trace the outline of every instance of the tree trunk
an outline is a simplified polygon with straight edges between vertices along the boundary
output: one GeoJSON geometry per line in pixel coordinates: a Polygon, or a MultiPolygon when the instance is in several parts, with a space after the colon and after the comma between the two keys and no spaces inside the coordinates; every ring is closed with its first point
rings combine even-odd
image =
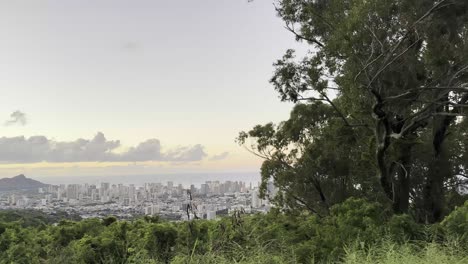
{"type": "Polygon", "coordinates": [[[376,101],[376,103],[373,108],[373,116],[376,121],[374,130],[376,143],[376,151],[375,156],[378,169],[378,177],[380,181],[380,184],[387,198],[393,201],[394,195],[391,181],[390,177],[390,173],[386,159],[387,151],[390,145],[390,141],[391,127],[388,118],[387,114],[383,110],[383,103],[380,95],[375,91],[373,91],[376,101]]]}
{"type": "Polygon", "coordinates": [[[406,142],[401,142],[396,146],[399,155],[398,160],[395,165],[396,165],[396,177],[394,185],[394,190],[393,209],[395,213],[400,214],[404,213],[408,213],[409,207],[410,188],[411,158],[412,157],[411,153],[413,144],[406,142]]]}
{"type": "Polygon", "coordinates": [[[444,143],[446,136],[446,132],[453,118],[443,117],[435,117],[433,127],[433,146],[434,154],[425,183],[424,196],[426,215],[426,221],[429,223],[434,223],[440,221],[443,217],[445,201],[444,196],[444,181],[449,178],[450,178],[452,173],[448,154],[444,143]]]}

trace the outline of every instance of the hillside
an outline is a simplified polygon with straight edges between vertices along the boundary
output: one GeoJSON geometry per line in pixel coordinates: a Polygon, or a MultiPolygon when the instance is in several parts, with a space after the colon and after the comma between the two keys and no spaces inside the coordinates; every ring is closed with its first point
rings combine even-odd
{"type": "Polygon", "coordinates": [[[21,174],[21,175],[16,176],[11,178],[6,178],[0,179],[0,191],[21,190],[29,190],[47,186],[44,183],[28,178],[21,174]]]}
{"type": "Polygon", "coordinates": [[[120,220],[112,216],[101,219],[91,218],[78,221],[63,220],[56,222],[61,216],[57,215],[52,219],[36,211],[16,211],[0,212],[0,263],[36,264],[49,263],[85,264],[123,263],[212,264],[311,264],[315,263],[368,264],[378,263],[385,264],[408,263],[416,264],[431,263],[443,264],[468,263],[468,202],[454,210],[440,223],[431,225],[417,223],[408,215],[392,215],[388,207],[376,202],[355,198],[351,198],[332,207],[329,214],[321,217],[307,213],[291,214],[273,210],[266,214],[247,215],[240,212],[213,220],[200,220],[169,222],[161,219],[157,216],[147,216],[130,221],[120,220]]]}

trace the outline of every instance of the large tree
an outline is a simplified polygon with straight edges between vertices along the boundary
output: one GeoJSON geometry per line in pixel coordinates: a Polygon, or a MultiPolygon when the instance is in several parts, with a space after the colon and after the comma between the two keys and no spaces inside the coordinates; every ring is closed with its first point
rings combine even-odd
{"type": "Polygon", "coordinates": [[[275,63],[276,71],[271,81],[283,100],[306,105],[296,107],[289,121],[276,127],[270,125],[257,127],[240,137],[242,144],[249,136],[256,140],[255,152],[266,158],[262,171],[265,180],[273,177],[288,198],[296,195],[295,201],[306,205],[311,192],[304,196],[298,192],[297,184],[316,191],[320,202],[326,200],[324,182],[351,179],[343,189],[344,194],[366,190],[384,194],[396,213],[419,212],[419,218],[432,222],[440,220],[444,212],[447,187],[448,182],[457,182],[466,166],[461,164],[464,145],[452,146],[460,134],[468,103],[468,2],[464,0],[293,0],[281,0],[276,3],[278,14],[284,20],[286,27],[297,39],[310,44],[310,53],[299,60],[293,50],[288,50],[284,57],[275,63]],[[284,137],[288,122],[294,124],[294,120],[303,122],[300,138],[284,137]],[[431,154],[423,159],[421,149],[430,149],[431,154]],[[346,168],[337,174],[333,171],[341,167],[346,168]],[[300,120],[293,114],[300,111],[300,120]],[[380,189],[371,184],[378,181],[380,189]],[[325,156],[328,150],[333,155],[325,156]],[[340,138],[346,138],[345,142],[340,142],[340,138]],[[288,176],[278,177],[285,172],[288,176]]]}

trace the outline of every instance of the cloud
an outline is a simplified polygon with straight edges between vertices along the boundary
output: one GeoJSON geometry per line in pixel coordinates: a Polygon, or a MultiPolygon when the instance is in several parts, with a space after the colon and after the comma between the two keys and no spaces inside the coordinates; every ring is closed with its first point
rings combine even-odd
{"type": "Polygon", "coordinates": [[[146,141],[139,144],[138,146],[130,148],[127,152],[122,154],[121,157],[122,161],[148,161],[148,157],[152,157],[152,160],[163,160],[164,158],[161,152],[161,145],[159,140],[155,139],[151,139],[146,141]]]}
{"type": "Polygon", "coordinates": [[[14,137],[4,137],[0,138],[0,162],[7,163],[23,163],[46,162],[60,163],[63,162],[131,162],[154,161],[187,162],[199,161],[207,156],[202,145],[198,145],[186,147],[181,147],[163,152],[159,139],[150,139],[143,142],[134,147],[130,147],[127,151],[119,153],[115,151],[121,146],[120,141],[107,140],[103,133],[99,132],[93,139],[78,139],[74,141],[62,142],[48,139],[44,136],[34,136],[26,139],[24,136],[14,137]]]}
{"type": "Polygon", "coordinates": [[[223,160],[227,158],[229,156],[229,152],[223,152],[223,153],[216,155],[212,156],[210,159],[210,160],[215,161],[223,160]]]}
{"type": "Polygon", "coordinates": [[[169,161],[192,161],[201,160],[208,155],[204,152],[204,148],[203,146],[199,144],[191,147],[181,147],[177,149],[173,150],[172,150],[167,153],[165,158],[169,161]]]}
{"type": "Polygon", "coordinates": [[[26,114],[18,110],[16,111],[15,111],[10,115],[10,119],[5,122],[4,125],[7,126],[18,124],[23,126],[27,124],[27,121],[26,114]]]}

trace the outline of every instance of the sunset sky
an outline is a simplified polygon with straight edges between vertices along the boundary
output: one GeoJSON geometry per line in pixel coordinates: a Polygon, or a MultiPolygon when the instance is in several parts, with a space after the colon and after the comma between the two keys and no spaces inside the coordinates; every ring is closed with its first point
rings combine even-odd
{"type": "Polygon", "coordinates": [[[280,102],[276,93],[268,81],[273,71],[272,63],[283,55],[287,49],[297,47],[293,36],[284,29],[282,21],[276,16],[272,1],[258,0],[250,3],[246,0],[70,0],[16,1],[0,1],[0,30],[2,37],[0,44],[0,85],[2,93],[0,99],[0,177],[7,177],[22,173],[29,175],[56,176],[142,174],[177,172],[205,172],[258,171],[261,162],[234,142],[239,131],[248,129],[257,124],[280,121],[288,117],[292,105],[280,102]]]}

